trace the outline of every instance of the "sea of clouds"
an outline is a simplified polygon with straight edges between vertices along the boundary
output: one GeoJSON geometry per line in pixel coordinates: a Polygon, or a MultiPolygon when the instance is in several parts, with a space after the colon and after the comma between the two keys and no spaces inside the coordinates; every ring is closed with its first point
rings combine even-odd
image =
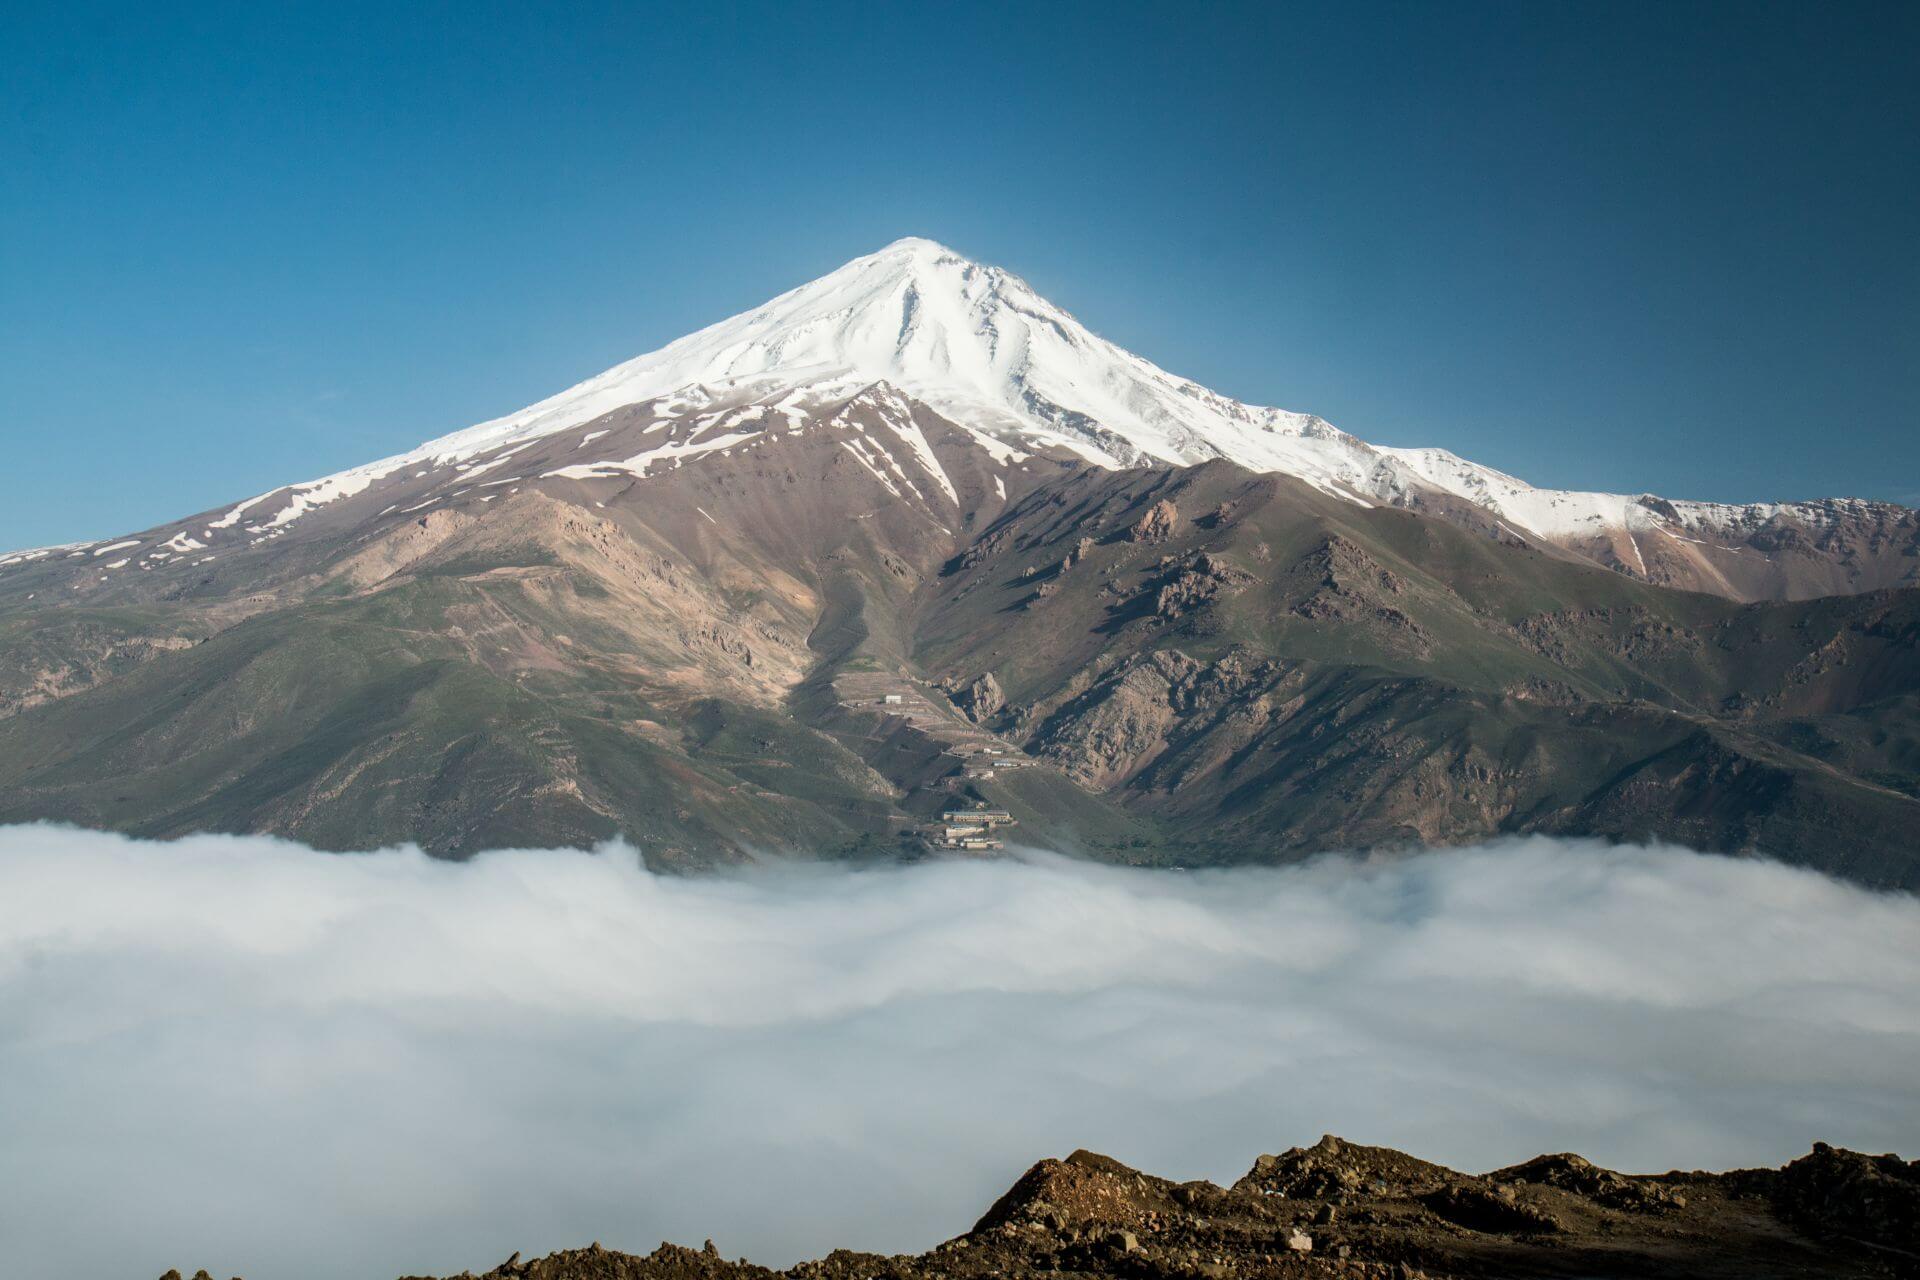
{"type": "Polygon", "coordinates": [[[1232,1181],[1258,1156],[1334,1132],[1478,1171],[1562,1148],[1629,1170],[1778,1164],[1818,1139],[1877,1151],[1920,1148],[1920,898],[1876,894],[1767,862],[1536,838],[1387,862],[1330,858],[1290,869],[1195,873],[1123,871],[1046,858],[857,871],[783,867],[712,879],[652,876],[632,850],[498,852],[458,866],[406,851],[334,856],[267,839],[204,837],[163,844],[50,827],[0,828],[0,1233],[8,1273],[49,1279],[155,1275],[170,1266],[269,1280],[445,1273],[589,1241],[644,1252],[664,1237],[780,1265],[839,1246],[917,1251],[960,1231],[1033,1160],[1087,1146],[1164,1175],[1232,1181]]]}

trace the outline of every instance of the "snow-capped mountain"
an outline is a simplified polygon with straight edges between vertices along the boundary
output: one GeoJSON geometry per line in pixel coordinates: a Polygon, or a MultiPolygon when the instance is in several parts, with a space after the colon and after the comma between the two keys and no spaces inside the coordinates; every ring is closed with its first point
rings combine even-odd
{"type": "MultiPolygon", "coordinates": [[[[1376,447],[1312,415],[1245,404],[1172,374],[1100,337],[1009,272],[977,263],[927,239],[909,238],[519,411],[436,439],[402,455],[259,495],[174,534],[170,557],[208,550],[229,531],[254,539],[278,537],[309,513],[380,488],[394,493],[383,514],[513,478],[588,480],[643,476],[796,429],[876,386],[931,410],[969,434],[1002,468],[1040,452],[1110,468],[1224,459],[1257,471],[1284,473],[1355,504],[1409,507],[1477,527],[1494,537],[1586,557],[1637,577],[1743,597],[1853,590],[1904,580],[1877,569],[1823,567],[1851,548],[1898,549],[1920,537],[1912,511],[1854,500],[1726,505],[1631,495],[1541,489],[1441,449],[1376,447]],[[558,437],[643,405],[648,420],[625,431],[583,431],[553,466],[558,437]],[[1781,541],[1821,562],[1817,572],[1774,562],[1770,545],[1781,541]]],[[[870,442],[846,445],[875,472],[924,471],[933,456],[898,403],[882,417],[895,426],[904,462],[869,460],[870,442]]],[[[100,544],[0,556],[0,567],[32,558],[97,556],[100,544]]],[[[928,472],[928,485],[955,497],[950,482],[928,472]]]]}
{"type": "MultiPolygon", "coordinates": [[[[707,397],[752,388],[843,393],[885,381],[982,437],[1024,448],[1060,446],[1110,468],[1150,461],[1190,464],[1221,457],[1258,471],[1279,471],[1355,500],[1401,500],[1414,487],[1433,487],[1465,499],[1528,531],[1549,537],[1585,535],[1597,526],[1652,529],[1674,522],[1693,532],[1766,519],[1788,508],[1776,503],[1737,505],[1686,502],[1649,504],[1640,496],[1541,489],[1438,448],[1406,449],[1373,446],[1310,414],[1245,404],[1170,373],[1096,335],[1013,274],[968,259],[929,239],[905,238],[756,308],[708,327],[517,412],[433,441],[411,456],[453,459],[578,425],[624,405],[697,390],[707,397]]],[[[1817,518],[1821,507],[1797,503],[1801,513],[1817,518]]]]}
{"type": "Polygon", "coordinates": [[[1235,403],[1118,350],[1007,274],[909,240],[523,411],[375,463],[97,542],[0,557],[0,822],[60,820],[163,836],[210,830],[272,832],[341,850],[415,841],[441,854],[629,839],[664,866],[694,867],[781,851],[864,858],[911,850],[962,797],[1019,815],[1021,842],[1117,858],[1260,860],[1318,849],[1441,844],[1531,830],[1773,851],[1878,885],[1916,886],[1911,743],[1920,591],[1892,591],[1920,561],[1915,512],[1863,503],[1744,509],[1541,490],[1438,450],[1379,449],[1310,417],[1235,403]]]}
{"type": "Polygon", "coordinates": [[[421,452],[449,458],[575,426],[617,407],[697,389],[707,396],[737,394],[742,388],[835,390],[887,382],[979,435],[1023,448],[1061,446],[1109,468],[1153,460],[1188,464],[1222,456],[1260,470],[1282,470],[1325,485],[1359,478],[1348,452],[1365,447],[1307,415],[1245,405],[1172,375],[1100,338],[1007,271],[975,263],[932,241],[909,237],[739,315],[620,365],[524,410],[429,443],[421,452]]]}

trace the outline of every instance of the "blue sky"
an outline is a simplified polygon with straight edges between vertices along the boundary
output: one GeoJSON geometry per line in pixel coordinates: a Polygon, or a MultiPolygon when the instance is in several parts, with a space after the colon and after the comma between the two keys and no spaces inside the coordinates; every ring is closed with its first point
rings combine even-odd
{"type": "Polygon", "coordinates": [[[107,536],[367,460],[524,404],[911,233],[1015,270],[1094,329],[1168,368],[1244,399],[1318,413],[1378,443],[1443,445],[1539,483],[1732,500],[1840,494],[1920,500],[1920,10],[1907,5],[1426,5],[660,6],[328,5],[4,6],[0,19],[0,547],[107,536]]]}

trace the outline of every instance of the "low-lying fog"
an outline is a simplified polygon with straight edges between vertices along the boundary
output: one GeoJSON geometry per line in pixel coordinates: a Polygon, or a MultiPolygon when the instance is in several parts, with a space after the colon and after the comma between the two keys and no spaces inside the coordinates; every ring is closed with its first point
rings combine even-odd
{"type": "Polygon", "coordinates": [[[1045,859],[855,872],[791,868],[715,880],[650,876],[631,851],[498,853],[456,866],[406,851],[335,857],[264,839],[206,837],[159,845],[58,828],[0,828],[0,1234],[8,1273],[49,1279],[155,1275],[170,1266],[269,1280],[445,1273],[589,1241],[646,1252],[664,1237],[780,1265],[839,1246],[916,1251],[963,1230],[1032,1160],[1086,1146],[1165,1175],[1233,1181],[1259,1155],[1334,1132],[1477,1170],[1564,1148],[1634,1171],[1779,1163],[1818,1139],[1875,1150],[1920,1148],[1920,899],[1880,896],[1767,863],[1537,838],[1395,862],[1201,874],[1126,872],[1045,859]]]}

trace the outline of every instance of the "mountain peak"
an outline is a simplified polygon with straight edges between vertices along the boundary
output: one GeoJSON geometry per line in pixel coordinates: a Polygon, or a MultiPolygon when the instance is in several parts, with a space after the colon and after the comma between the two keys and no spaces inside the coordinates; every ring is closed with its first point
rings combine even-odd
{"type": "MultiPolygon", "coordinates": [[[[972,260],[933,240],[909,235],[746,311],[624,363],[521,411],[428,442],[405,454],[288,488],[274,528],[403,469],[447,467],[462,475],[474,461],[651,401],[660,418],[761,404],[784,411],[854,395],[863,387],[886,385],[945,418],[1004,463],[1035,453],[1070,453],[1104,468],[1226,459],[1254,471],[1282,473],[1360,505],[1465,505],[1481,510],[1496,536],[1556,540],[1642,576],[1652,574],[1637,533],[1709,554],[1717,531],[1751,530],[1783,513],[1825,528],[1846,520],[1907,520],[1906,514],[1812,506],[1673,504],[1627,495],[1546,490],[1438,449],[1375,447],[1312,416],[1244,403],[1167,372],[1094,333],[1010,272],[972,260]]],[[[561,471],[594,470],[598,459],[582,458],[561,471]]],[[[230,511],[229,524],[269,494],[230,511]]],[[[712,428],[730,440],[736,429],[712,428]]]]}
{"type": "Polygon", "coordinates": [[[808,386],[831,382],[888,382],[981,437],[1022,448],[1064,448],[1103,466],[1125,466],[1156,460],[1186,464],[1224,456],[1258,469],[1290,471],[1323,486],[1346,485],[1295,448],[1307,417],[1241,404],[1171,374],[1097,336],[1011,273],[970,260],[934,240],[907,236],[754,308],[643,355],[520,412],[432,442],[418,451],[422,456],[455,457],[513,440],[566,429],[620,407],[694,387],[808,386]]]}
{"type": "Polygon", "coordinates": [[[909,254],[916,255],[931,255],[957,257],[963,256],[945,245],[933,240],[921,237],[909,236],[897,239],[885,246],[873,257],[909,254]]]}

